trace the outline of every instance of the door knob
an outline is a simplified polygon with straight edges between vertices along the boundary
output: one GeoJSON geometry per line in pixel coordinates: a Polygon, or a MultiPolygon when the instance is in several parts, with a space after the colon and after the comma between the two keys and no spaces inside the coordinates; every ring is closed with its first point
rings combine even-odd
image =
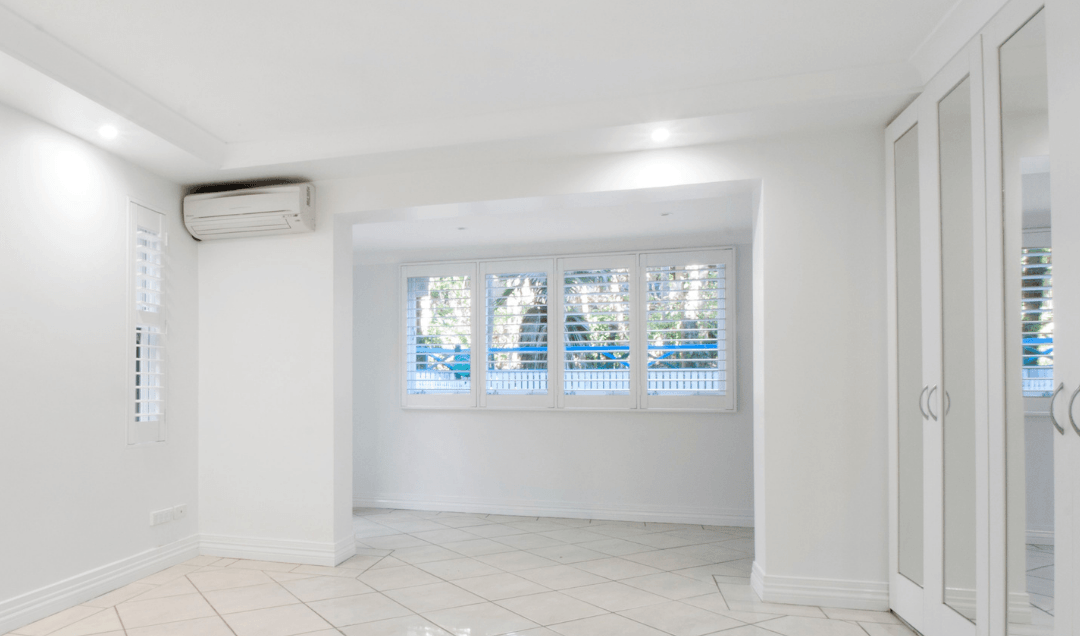
{"type": "Polygon", "coordinates": [[[1064,434],[1064,429],[1057,421],[1054,414],[1054,404],[1057,396],[1064,388],[1064,383],[1062,382],[1054,392],[1051,398],[1049,409],[1050,421],[1060,434],[1064,434]]]}

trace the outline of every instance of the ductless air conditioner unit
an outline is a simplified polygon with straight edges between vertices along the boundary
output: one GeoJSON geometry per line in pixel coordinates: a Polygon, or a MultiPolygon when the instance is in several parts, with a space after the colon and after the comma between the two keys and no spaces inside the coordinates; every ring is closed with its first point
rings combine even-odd
{"type": "Polygon", "coordinates": [[[314,188],[310,183],[288,185],[189,195],[184,198],[184,222],[191,235],[199,240],[209,240],[313,232],[315,227],[314,188]]]}

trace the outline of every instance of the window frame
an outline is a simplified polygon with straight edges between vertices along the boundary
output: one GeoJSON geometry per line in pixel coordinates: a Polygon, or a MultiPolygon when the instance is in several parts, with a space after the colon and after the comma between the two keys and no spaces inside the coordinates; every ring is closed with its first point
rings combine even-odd
{"type": "Polygon", "coordinates": [[[555,383],[556,374],[552,364],[558,345],[552,338],[551,325],[554,305],[553,301],[552,284],[556,280],[554,259],[526,259],[491,261],[483,261],[479,263],[479,275],[477,279],[483,291],[483,299],[478,299],[481,310],[477,315],[481,318],[479,328],[479,352],[482,363],[478,365],[480,384],[477,388],[480,408],[513,409],[549,409],[555,407],[556,389],[559,385],[555,383]],[[487,315],[487,275],[527,273],[525,272],[542,272],[546,274],[548,283],[547,324],[547,377],[548,393],[529,395],[506,395],[488,394],[487,389],[488,358],[487,315]]]}
{"type": "Polygon", "coordinates": [[[167,288],[169,277],[168,240],[168,215],[132,199],[128,199],[127,281],[128,323],[126,331],[126,383],[128,397],[126,411],[127,423],[125,429],[127,446],[132,447],[164,444],[168,442],[169,368],[167,321],[169,292],[167,288]],[[158,329],[163,352],[161,363],[162,384],[161,389],[162,418],[153,422],[138,422],[135,394],[138,389],[136,380],[138,372],[136,360],[137,353],[136,334],[143,326],[158,329]],[[138,311],[137,274],[138,229],[141,217],[144,221],[152,218],[161,237],[161,312],[138,311]]]}
{"type": "Polygon", "coordinates": [[[532,410],[670,412],[728,414],[738,412],[738,364],[737,297],[738,291],[737,250],[735,246],[550,255],[524,258],[496,258],[450,261],[406,263],[399,266],[398,328],[399,333],[398,359],[395,364],[403,409],[443,409],[532,410]],[[647,359],[646,298],[646,266],[688,264],[691,260],[725,265],[726,313],[725,345],[727,353],[726,395],[647,396],[647,370],[638,360],[647,359]],[[563,337],[565,271],[576,269],[623,268],[630,271],[630,345],[631,387],[628,395],[604,396],[565,395],[564,388],[565,345],[563,337]],[[486,276],[490,273],[516,273],[541,270],[536,264],[551,263],[548,273],[548,395],[487,395],[486,276]],[[408,278],[414,276],[448,276],[471,275],[472,339],[470,362],[471,391],[469,395],[407,394],[407,318],[408,278]],[[557,319],[558,333],[552,333],[553,322],[557,319]]]}
{"type": "Polygon", "coordinates": [[[401,399],[402,407],[411,408],[466,409],[476,407],[478,394],[477,369],[478,321],[478,301],[480,294],[477,293],[478,266],[476,262],[438,263],[408,265],[402,266],[399,290],[398,308],[400,341],[398,358],[401,399]],[[408,389],[408,370],[409,340],[407,331],[408,319],[409,278],[427,276],[434,277],[457,276],[468,276],[470,281],[470,356],[469,360],[470,380],[470,392],[466,394],[409,394],[408,389]]]}
{"type": "Polygon", "coordinates": [[[648,410],[701,410],[725,412],[735,412],[737,403],[735,375],[737,371],[736,351],[737,343],[733,336],[736,332],[735,300],[736,260],[734,247],[723,248],[648,252],[640,253],[638,285],[640,297],[644,300],[635,307],[640,313],[639,322],[642,326],[637,335],[642,353],[646,361],[640,372],[642,376],[637,385],[641,408],[648,410]],[[652,395],[648,393],[647,369],[648,349],[648,291],[648,267],[667,266],[684,266],[694,264],[715,264],[724,266],[724,317],[725,325],[723,342],[725,357],[725,392],[712,395],[688,395],[672,396],[652,395]]]}

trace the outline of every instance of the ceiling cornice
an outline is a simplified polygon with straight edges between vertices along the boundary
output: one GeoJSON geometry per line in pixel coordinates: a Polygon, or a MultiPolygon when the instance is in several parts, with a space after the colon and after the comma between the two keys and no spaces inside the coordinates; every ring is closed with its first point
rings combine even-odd
{"type": "Polygon", "coordinates": [[[928,83],[989,21],[1009,0],[959,0],[915,51],[910,59],[911,63],[918,71],[924,84],[928,83]]]}
{"type": "Polygon", "coordinates": [[[226,144],[222,141],[127,82],[8,9],[0,5],[0,50],[133,123],[159,136],[166,141],[213,166],[221,166],[226,156],[226,144]]]}

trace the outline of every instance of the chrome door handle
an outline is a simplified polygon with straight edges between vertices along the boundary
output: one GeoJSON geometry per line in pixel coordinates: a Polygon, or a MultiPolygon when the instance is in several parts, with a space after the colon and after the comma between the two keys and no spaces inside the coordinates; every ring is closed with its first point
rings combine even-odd
{"type": "Polygon", "coordinates": [[[1073,415],[1073,405],[1077,397],[1080,392],[1080,387],[1079,385],[1072,395],[1069,404],[1068,411],[1070,422],[1075,431],[1080,435],[1080,427],[1078,427],[1073,415]]]}
{"type": "MultiPolygon", "coordinates": [[[[929,416],[926,411],[923,407],[923,398],[929,388],[929,384],[923,387],[923,388],[919,396],[919,405],[920,411],[924,419],[929,419],[929,416]]],[[[1077,389],[1080,390],[1080,388],[1077,389]]]]}
{"type": "Polygon", "coordinates": [[[934,414],[931,407],[932,397],[935,391],[938,389],[938,385],[934,385],[930,390],[927,396],[927,410],[930,416],[934,421],[938,421],[938,416],[934,414]]]}
{"type": "Polygon", "coordinates": [[[944,393],[946,402],[944,411],[944,415],[948,415],[951,409],[951,398],[947,390],[944,393]]]}
{"type": "Polygon", "coordinates": [[[1064,389],[1064,384],[1063,381],[1053,393],[1049,407],[1049,414],[1051,422],[1060,434],[1064,434],[1064,428],[1058,423],[1054,414],[1054,403],[1058,394],[1064,389]]]}

